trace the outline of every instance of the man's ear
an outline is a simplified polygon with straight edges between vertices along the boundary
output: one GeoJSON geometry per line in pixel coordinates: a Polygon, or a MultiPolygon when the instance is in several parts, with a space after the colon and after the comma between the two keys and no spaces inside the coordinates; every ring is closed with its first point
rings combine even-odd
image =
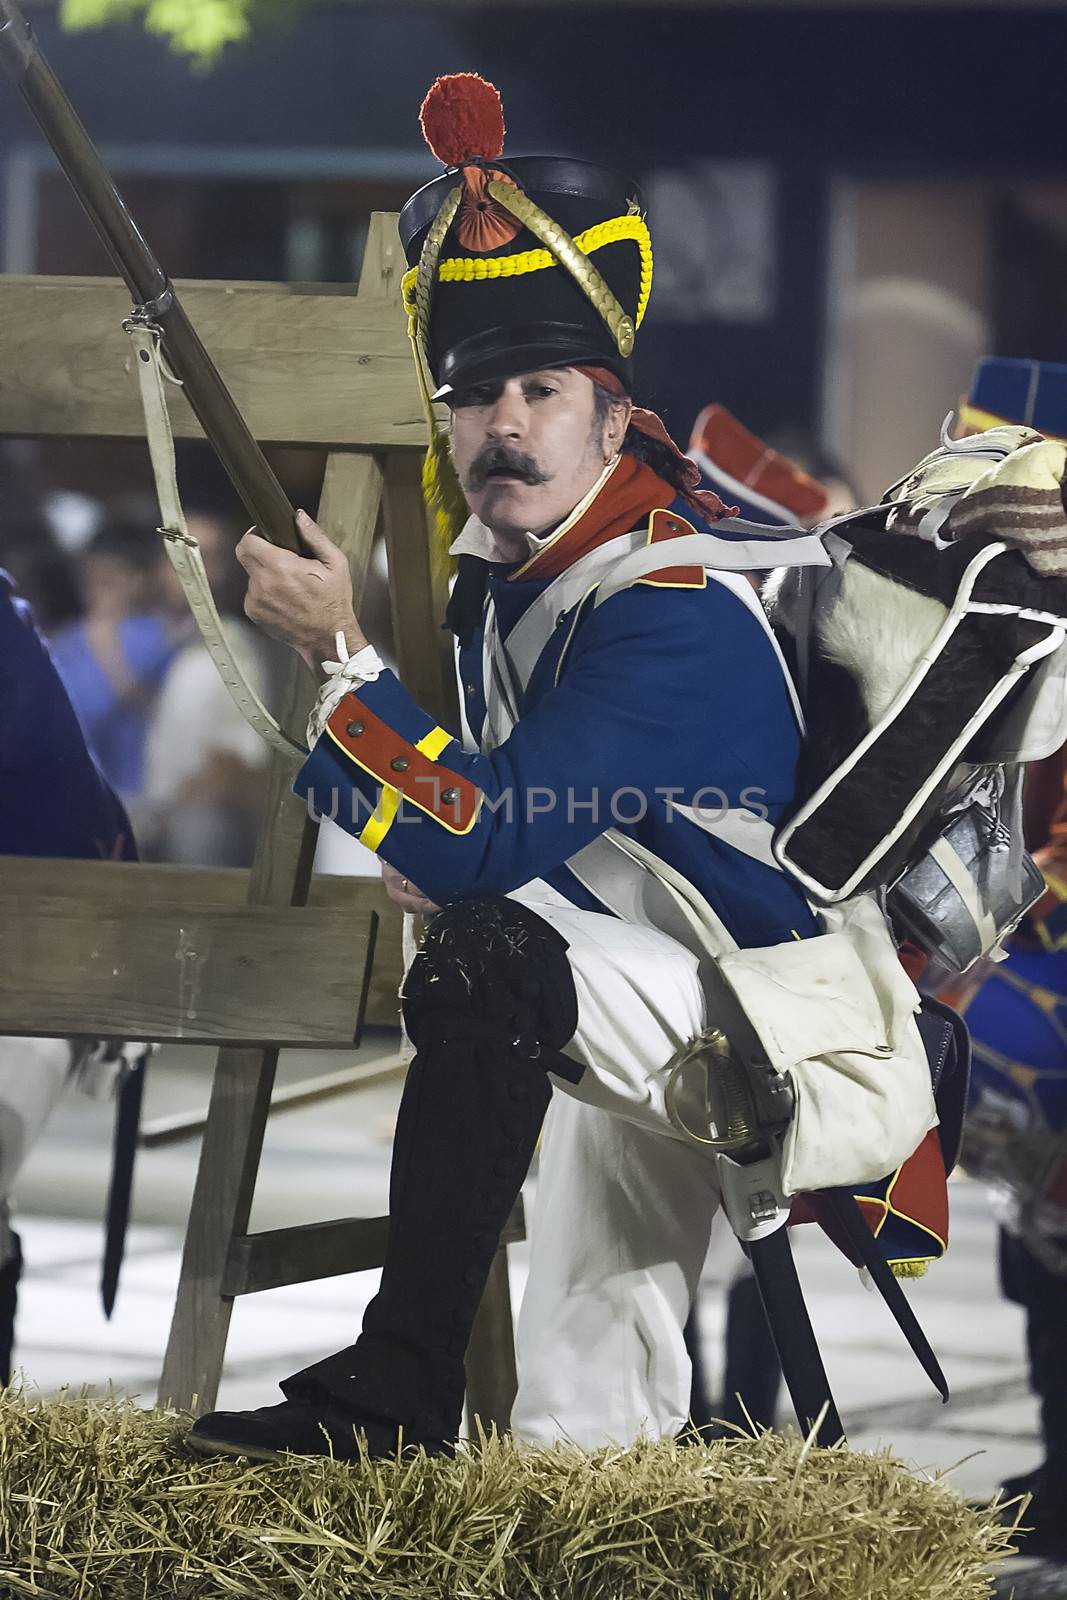
{"type": "Polygon", "coordinates": [[[605,446],[613,455],[620,450],[626,433],[633,407],[632,401],[627,397],[612,401],[605,426],[605,446]]]}

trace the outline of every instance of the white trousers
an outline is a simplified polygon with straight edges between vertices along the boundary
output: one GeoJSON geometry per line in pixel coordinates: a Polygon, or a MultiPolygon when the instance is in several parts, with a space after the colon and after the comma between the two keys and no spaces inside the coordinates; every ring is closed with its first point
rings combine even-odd
{"type": "Polygon", "coordinates": [[[706,1027],[705,1001],[692,955],[665,934],[578,909],[535,884],[517,894],[565,936],[578,999],[578,1030],[567,1052],[587,1068],[578,1086],[557,1079],[543,1134],[535,1205],[530,1220],[531,1260],[517,1331],[519,1389],[511,1423],[518,1439],[540,1445],[563,1439],[587,1448],[679,1433],[688,1415],[692,1371],[681,1333],[706,1256],[717,1197],[713,1161],[678,1136],[663,1107],[667,1070],[676,1054],[706,1027]]]}
{"type": "Polygon", "coordinates": [[[70,1070],[70,1045],[66,1039],[41,1039],[24,1037],[0,1036],[0,1208],[0,1266],[8,1259],[12,1250],[6,1204],[17,1175],[59,1098],[67,1081],[70,1070]]]}

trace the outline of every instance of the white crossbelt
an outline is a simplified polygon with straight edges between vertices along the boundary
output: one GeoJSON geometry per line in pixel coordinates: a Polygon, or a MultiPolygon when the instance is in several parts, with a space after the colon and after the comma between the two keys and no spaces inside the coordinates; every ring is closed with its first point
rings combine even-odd
{"type": "Polygon", "coordinates": [[[125,324],[134,348],[136,369],[145,419],[146,433],[161,517],[161,529],[166,552],[177,575],[210,656],[236,706],[247,722],[270,746],[291,759],[303,759],[307,750],[287,735],[259,697],[232,654],[212,593],[197,541],[189,534],[178,490],[174,445],[163,380],[180,383],[162,364],[159,328],[132,321],[125,324]]]}

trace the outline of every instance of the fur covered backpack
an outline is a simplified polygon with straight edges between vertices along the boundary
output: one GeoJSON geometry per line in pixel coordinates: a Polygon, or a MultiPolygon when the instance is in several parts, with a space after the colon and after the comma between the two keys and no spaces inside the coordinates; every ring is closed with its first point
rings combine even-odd
{"type": "Polygon", "coordinates": [[[1063,495],[1067,447],[1024,428],[1004,426],[956,442],[947,438],[879,504],[821,528],[831,565],[778,574],[768,597],[773,621],[789,642],[807,727],[798,784],[798,805],[774,838],[774,856],[817,903],[832,904],[869,889],[883,891],[896,929],[952,970],[962,971],[981,955],[993,954],[1042,890],[1042,878],[1022,846],[1022,763],[1049,754],[1067,739],[1067,529],[1063,495]]]}

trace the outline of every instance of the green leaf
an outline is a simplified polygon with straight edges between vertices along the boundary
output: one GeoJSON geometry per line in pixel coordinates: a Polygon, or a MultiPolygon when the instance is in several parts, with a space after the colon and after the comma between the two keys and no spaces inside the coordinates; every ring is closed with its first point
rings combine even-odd
{"type": "Polygon", "coordinates": [[[73,31],[129,21],[141,15],[146,30],[167,38],[174,49],[190,57],[198,67],[207,67],[215,63],[226,46],[244,40],[250,32],[252,11],[255,0],[60,0],[60,21],[63,28],[73,31]]]}

